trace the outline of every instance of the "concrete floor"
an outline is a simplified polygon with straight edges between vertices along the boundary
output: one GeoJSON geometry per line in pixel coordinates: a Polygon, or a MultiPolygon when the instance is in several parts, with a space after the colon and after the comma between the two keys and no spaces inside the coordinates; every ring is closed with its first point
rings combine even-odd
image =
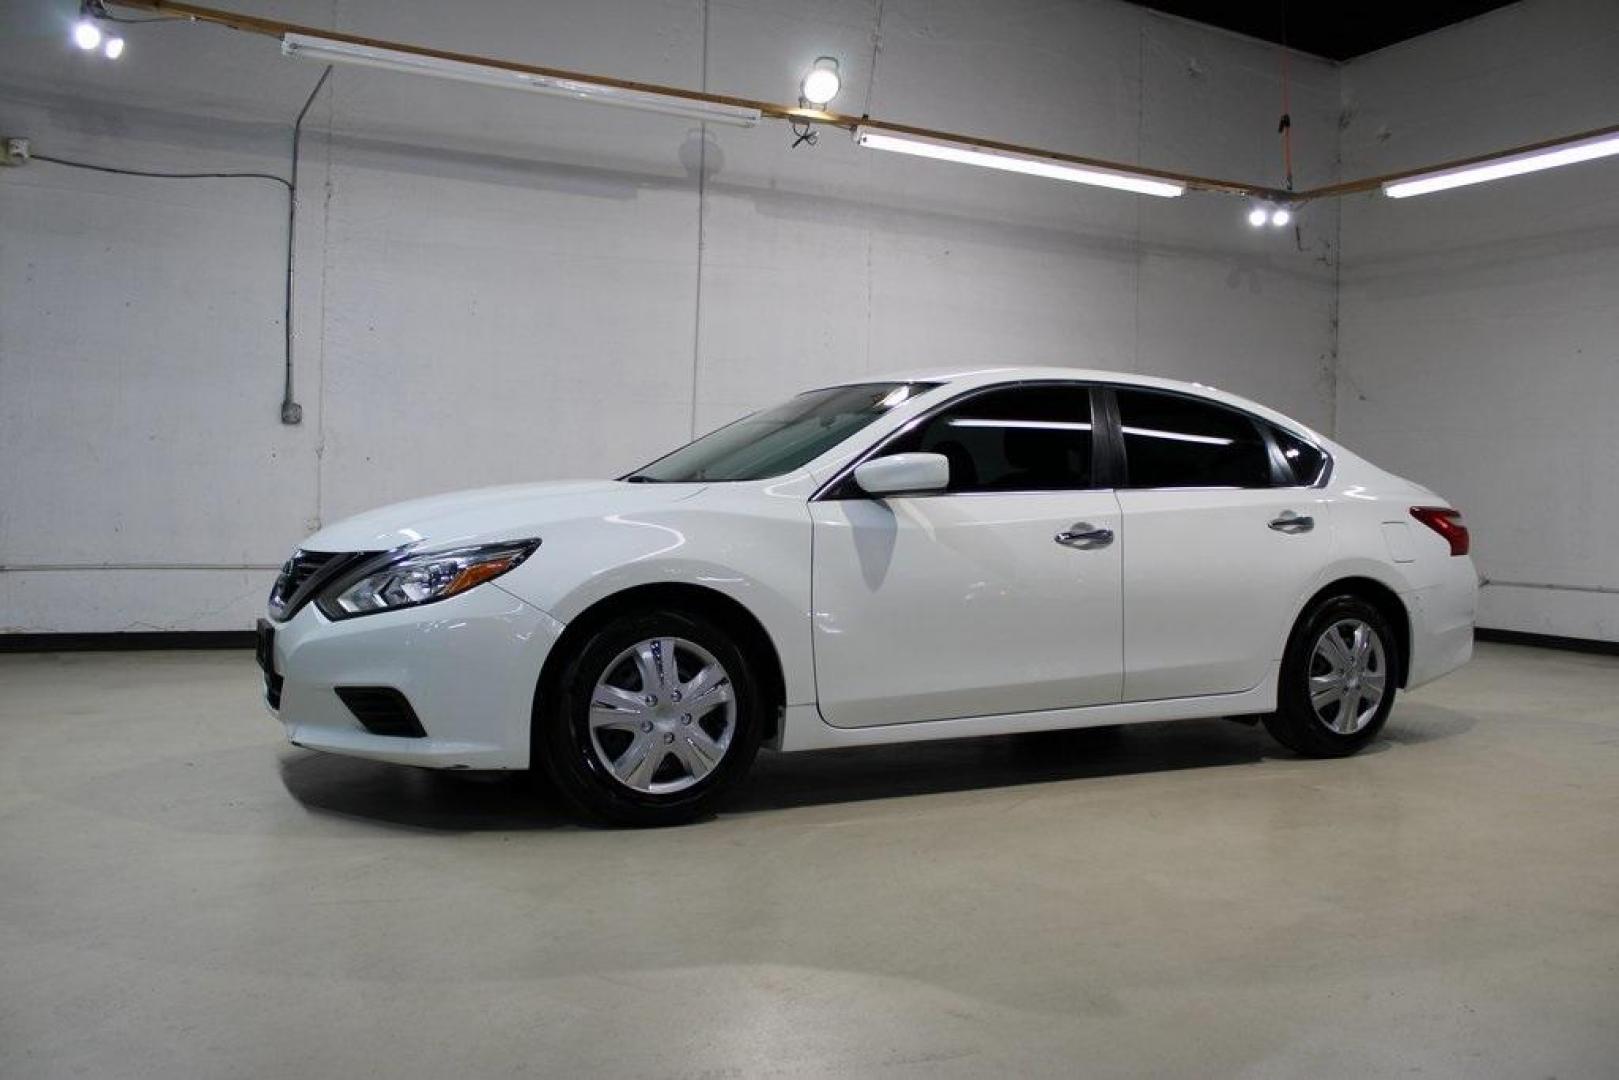
{"type": "Polygon", "coordinates": [[[736,808],[715,821],[674,831],[624,832],[577,827],[533,805],[512,779],[434,774],[293,751],[262,711],[248,653],[0,656],[0,1078],[390,1076],[920,1077],[1006,1075],[1595,1077],[1619,1075],[1619,660],[1485,644],[1469,669],[1401,700],[1385,739],[1356,759],[1321,763],[1287,758],[1259,730],[1221,722],[1151,725],[1117,734],[973,741],[765,758],[736,808]]]}

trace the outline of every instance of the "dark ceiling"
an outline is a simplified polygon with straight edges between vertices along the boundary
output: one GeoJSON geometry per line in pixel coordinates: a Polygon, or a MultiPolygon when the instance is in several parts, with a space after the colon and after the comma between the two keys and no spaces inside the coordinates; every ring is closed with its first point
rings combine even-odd
{"type": "Polygon", "coordinates": [[[1132,0],[1142,6],[1269,41],[1286,44],[1301,51],[1336,60],[1346,60],[1507,5],[1515,0],[1250,0],[1246,2],[1210,0],[1132,0]]]}

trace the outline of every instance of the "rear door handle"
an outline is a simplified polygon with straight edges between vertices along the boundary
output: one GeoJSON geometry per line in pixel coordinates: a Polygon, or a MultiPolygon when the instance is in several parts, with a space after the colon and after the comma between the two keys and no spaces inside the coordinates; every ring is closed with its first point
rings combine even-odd
{"type": "Polygon", "coordinates": [[[1114,530],[1104,527],[1097,527],[1087,522],[1077,522],[1068,530],[1056,534],[1054,539],[1058,544],[1082,550],[1092,550],[1109,546],[1114,540],[1114,530]]]}
{"type": "Polygon", "coordinates": [[[1273,530],[1289,534],[1301,534],[1313,530],[1315,524],[1313,517],[1306,515],[1300,515],[1290,510],[1284,512],[1268,523],[1268,527],[1273,530]]]}

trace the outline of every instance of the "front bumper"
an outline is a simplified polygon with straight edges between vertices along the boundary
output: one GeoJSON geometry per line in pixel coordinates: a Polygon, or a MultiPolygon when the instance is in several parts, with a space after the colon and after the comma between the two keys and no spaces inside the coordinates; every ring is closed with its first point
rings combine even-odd
{"type": "Polygon", "coordinates": [[[564,626],[555,619],[489,582],[446,601],[339,621],[328,620],[310,603],[287,623],[277,624],[273,647],[274,670],[281,678],[279,709],[265,704],[283,725],[290,743],[306,748],[391,762],[439,768],[522,769],[528,768],[532,704],[542,665],[564,626]],[[405,695],[427,735],[420,738],[377,735],[367,731],[335,692],[337,687],[390,687],[405,695]]]}

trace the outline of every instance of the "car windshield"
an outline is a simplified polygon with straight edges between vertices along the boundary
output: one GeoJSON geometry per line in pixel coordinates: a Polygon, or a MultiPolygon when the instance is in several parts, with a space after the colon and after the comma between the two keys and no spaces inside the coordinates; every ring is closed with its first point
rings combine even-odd
{"type": "Polygon", "coordinates": [[[750,415],[706,435],[623,478],[631,482],[749,481],[776,477],[799,468],[907,400],[938,384],[909,382],[881,382],[835,387],[807,392],[773,408],[750,415]]]}

